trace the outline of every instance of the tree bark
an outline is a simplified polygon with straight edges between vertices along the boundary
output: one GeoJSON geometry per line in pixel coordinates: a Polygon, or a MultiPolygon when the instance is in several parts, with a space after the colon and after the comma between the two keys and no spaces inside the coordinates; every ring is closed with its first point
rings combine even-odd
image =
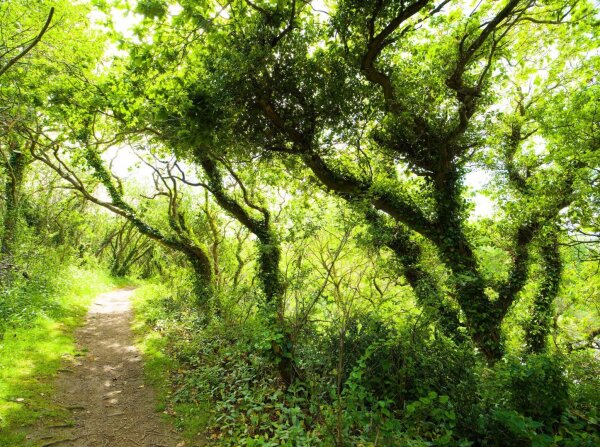
{"type": "Polygon", "coordinates": [[[538,354],[544,352],[547,348],[547,340],[551,329],[553,313],[553,304],[555,299],[559,292],[562,267],[557,234],[553,233],[540,249],[542,261],[541,264],[543,277],[534,298],[531,317],[526,327],[525,341],[528,353],[538,354]]]}
{"type": "Polygon", "coordinates": [[[18,232],[18,227],[21,214],[21,199],[25,168],[27,161],[24,153],[20,152],[13,143],[10,151],[7,169],[8,173],[8,177],[5,186],[5,197],[6,209],[4,221],[4,229],[0,248],[2,255],[10,261],[15,252],[15,248],[18,232]]]}
{"type": "MultiPolygon", "coordinates": [[[[296,375],[296,368],[293,359],[293,341],[289,332],[286,327],[283,297],[285,290],[283,279],[280,269],[281,250],[278,238],[271,226],[269,212],[264,208],[251,203],[245,194],[244,199],[247,204],[261,214],[262,218],[253,217],[240,203],[229,195],[224,189],[222,176],[215,161],[206,157],[202,157],[200,162],[208,178],[210,189],[218,204],[256,236],[258,241],[258,275],[262,289],[265,295],[265,304],[266,318],[275,331],[275,338],[272,342],[272,352],[275,357],[280,376],[287,388],[293,383],[296,375]]],[[[241,187],[244,188],[240,179],[236,178],[241,187]]]]}

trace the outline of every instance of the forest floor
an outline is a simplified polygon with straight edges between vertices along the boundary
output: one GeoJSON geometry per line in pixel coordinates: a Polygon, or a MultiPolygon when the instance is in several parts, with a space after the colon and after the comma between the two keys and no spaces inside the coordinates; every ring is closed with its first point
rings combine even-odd
{"type": "Polygon", "coordinates": [[[133,317],[130,302],[133,289],[121,289],[98,295],[87,315],[85,324],[74,333],[79,351],[78,355],[69,360],[59,372],[55,385],[56,392],[54,398],[55,404],[70,411],[73,420],[69,423],[40,420],[26,438],[41,447],[181,447],[185,445],[170,426],[156,411],[156,401],[154,391],[145,385],[142,358],[134,343],[130,326],[133,317]]]}

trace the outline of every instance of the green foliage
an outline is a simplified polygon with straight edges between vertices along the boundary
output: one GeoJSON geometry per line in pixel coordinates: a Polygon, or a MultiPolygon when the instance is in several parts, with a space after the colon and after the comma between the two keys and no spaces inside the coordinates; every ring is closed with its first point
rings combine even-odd
{"type": "MultiPolygon", "coordinates": [[[[36,240],[23,243],[20,248],[24,251],[16,254],[14,261],[17,269],[9,283],[0,289],[0,333],[5,330],[16,327],[27,327],[42,316],[51,319],[59,319],[64,316],[66,305],[60,301],[63,294],[83,295],[87,296],[93,294],[94,286],[86,276],[87,272],[73,262],[73,267],[68,267],[72,262],[68,255],[53,247],[38,246],[36,240]]],[[[100,283],[100,287],[107,282],[105,277],[100,283]]]]}
{"type": "MultiPolygon", "coordinates": [[[[96,270],[87,270],[79,267],[58,265],[49,270],[50,258],[46,257],[40,263],[46,264],[43,273],[44,277],[26,284],[14,284],[12,289],[3,293],[1,301],[5,314],[0,327],[0,446],[26,445],[24,428],[41,418],[65,423],[70,421],[70,414],[51,402],[52,390],[51,381],[65,359],[76,355],[72,332],[80,324],[88,306],[98,293],[109,290],[117,285],[106,273],[96,270]]],[[[41,270],[33,269],[35,275],[42,275],[41,270]]]]}
{"type": "Polygon", "coordinates": [[[569,382],[570,399],[572,400],[574,409],[579,412],[588,416],[597,418],[600,413],[600,366],[593,352],[583,350],[571,353],[566,360],[566,371],[569,382]]]}
{"type": "Polygon", "coordinates": [[[413,1],[138,0],[100,0],[89,2],[11,0],[0,4],[0,70],[5,67],[0,84],[0,192],[3,198],[0,271],[0,332],[24,340],[11,351],[37,345],[39,370],[56,368],[56,352],[70,345],[54,325],[81,314],[74,291],[67,283],[85,268],[108,267],[114,276],[134,275],[151,280],[136,297],[137,328],[149,378],[162,394],[160,407],[192,441],[204,433],[212,445],[513,446],[585,446],[598,444],[599,252],[599,232],[598,7],[591,0],[413,1]],[[56,9],[51,27],[24,58],[11,62],[38,31],[51,5],[56,9]],[[483,194],[493,206],[486,217],[478,215],[483,194]],[[120,14],[134,21],[124,31],[120,14]],[[474,187],[473,177],[489,178],[474,187]]]}
{"type": "Polygon", "coordinates": [[[168,413],[173,415],[175,423],[187,436],[194,437],[209,430],[210,437],[221,445],[236,445],[240,442],[249,445],[312,445],[311,440],[316,438],[306,432],[305,414],[298,406],[306,404],[305,392],[300,385],[288,395],[281,391],[278,377],[270,366],[270,353],[269,330],[257,321],[249,321],[243,326],[230,327],[222,322],[214,322],[207,327],[193,314],[185,303],[167,294],[165,289],[160,287],[145,288],[137,292],[136,306],[140,328],[159,330],[166,342],[160,344],[163,350],[156,350],[152,333],[144,337],[142,344],[147,361],[150,376],[158,380],[167,380],[170,388],[177,390],[162,397],[168,413]]]}
{"type": "Polygon", "coordinates": [[[567,405],[568,397],[568,383],[565,376],[564,367],[556,357],[541,354],[529,356],[525,359],[507,359],[506,370],[500,369],[499,381],[506,380],[511,394],[511,404],[514,409],[525,416],[541,422],[548,427],[560,420],[563,412],[567,405]]]}
{"type": "MultiPolygon", "coordinates": [[[[315,332],[302,339],[296,354],[304,378],[285,392],[281,391],[276,371],[270,367],[269,330],[252,317],[241,325],[230,319],[229,313],[207,326],[199,322],[186,303],[160,286],[145,286],[138,291],[136,311],[150,376],[165,390],[161,406],[192,441],[207,437],[212,445],[338,445],[342,442],[351,445],[398,445],[491,446],[554,446],[591,445],[598,440],[594,433],[595,412],[584,406],[594,403],[592,377],[582,371],[576,380],[566,375],[564,364],[549,354],[509,359],[490,370],[478,362],[471,350],[455,346],[449,339],[436,337],[425,327],[416,330],[409,326],[398,332],[381,323],[364,317],[349,324],[342,345],[335,329],[326,337],[315,332]],[[336,370],[343,345],[343,370],[336,370]]],[[[586,364],[581,356],[578,365],[586,364]]]]}

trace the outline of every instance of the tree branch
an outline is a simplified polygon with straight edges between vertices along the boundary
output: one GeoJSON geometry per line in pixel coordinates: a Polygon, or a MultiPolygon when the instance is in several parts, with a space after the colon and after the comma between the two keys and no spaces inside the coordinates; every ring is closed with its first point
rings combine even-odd
{"type": "Polygon", "coordinates": [[[10,60],[8,62],[4,67],[0,68],[0,76],[2,76],[5,72],[22,58],[34,48],[41,40],[43,36],[46,32],[50,24],[54,14],[55,9],[51,6],[50,12],[44,25],[39,34],[33,40],[30,44],[17,55],[10,60]]]}

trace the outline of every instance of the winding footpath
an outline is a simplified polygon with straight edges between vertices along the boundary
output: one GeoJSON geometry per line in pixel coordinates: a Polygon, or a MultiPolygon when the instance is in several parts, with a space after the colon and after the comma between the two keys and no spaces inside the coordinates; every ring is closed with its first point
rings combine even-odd
{"type": "Polygon", "coordinates": [[[144,385],[142,357],[133,344],[133,337],[130,327],[132,316],[130,300],[133,289],[118,289],[98,296],[87,314],[85,325],[75,332],[78,349],[84,354],[62,369],[57,377],[55,401],[62,407],[69,410],[73,414],[74,425],[40,426],[27,437],[41,447],[181,447],[186,446],[156,411],[156,401],[152,389],[144,385]]]}

